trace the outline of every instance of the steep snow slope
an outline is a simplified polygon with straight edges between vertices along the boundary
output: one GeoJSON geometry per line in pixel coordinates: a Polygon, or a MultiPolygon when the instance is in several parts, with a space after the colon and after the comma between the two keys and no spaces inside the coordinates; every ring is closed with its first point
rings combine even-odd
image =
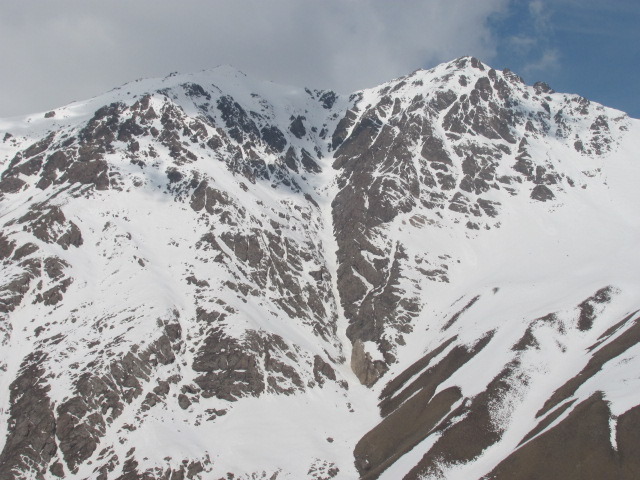
{"type": "Polygon", "coordinates": [[[529,478],[533,476],[556,478],[635,478],[639,393],[638,236],[640,122],[576,96],[555,93],[543,83],[528,87],[512,71],[496,72],[475,59],[467,57],[347,96],[258,82],[229,67],[129,84],[96,98],[30,117],[0,120],[2,174],[0,254],[4,283],[1,289],[0,424],[7,433],[0,456],[0,478],[136,479],[141,478],[529,478]],[[591,427],[568,439],[582,425],[591,427]]]}

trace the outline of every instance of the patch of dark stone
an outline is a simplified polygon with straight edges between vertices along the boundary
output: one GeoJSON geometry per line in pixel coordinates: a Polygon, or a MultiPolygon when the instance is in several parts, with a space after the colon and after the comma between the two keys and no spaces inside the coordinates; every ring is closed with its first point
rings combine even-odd
{"type": "Polygon", "coordinates": [[[488,216],[493,218],[497,216],[498,213],[497,206],[500,206],[500,203],[480,198],[478,198],[476,202],[484,212],[488,216]]]}
{"type": "Polygon", "coordinates": [[[37,276],[37,270],[34,272],[27,268],[25,268],[21,273],[14,277],[7,283],[0,287],[0,291],[2,294],[0,298],[0,313],[8,313],[13,311],[20,305],[26,294],[29,290],[32,282],[37,276]]]}
{"type": "Polygon", "coordinates": [[[400,388],[420,371],[427,367],[431,360],[445,350],[456,338],[451,338],[417,362],[386,386],[381,396],[383,399],[380,404],[383,420],[359,441],[354,452],[357,468],[364,479],[375,479],[399,458],[410,450],[432,433],[445,421],[451,417],[450,411],[453,404],[462,398],[459,388],[452,387],[435,394],[438,385],[485,347],[493,336],[489,334],[469,349],[463,346],[456,346],[437,364],[425,370],[408,386],[399,392],[400,388]]]}
{"type": "Polygon", "coordinates": [[[596,119],[590,128],[593,134],[589,144],[596,155],[601,155],[611,150],[611,145],[614,141],[611,137],[610,129],[605,117],[601,115],[596,118],[596,119]]]}
{"type": "Polygon", "coordinates": [[[592,296],[581,302],[578,306],[580,313],[578,321],[578,329],[581,331],[585,331],[590,330],[596,317],[595,312],[595,305],[600,305],[609,303],[611,300],[612,294],[615,293],[613,287],[607,286],[599,290],[592,296]]]}
{"type": "Polygon", "coordinates": [[[163,128],[158,137],[161,143],[169,150],[169,154],[174,160],[175,164],[179,165],[194,162],[198,158],[194,153],[184,146],[183,137],[191,137],[192,144],[200,141],[204,141],[207,136],[206,127],[198,119],[188,124],[183,110],[172,104],[168,104],[163,107],[161,121],[163,128]]]}
{"type": "Polygon", "coordinates": [[[49,469],[49,472],[56,477],[60,478],[64,478],[65,474],[64,468],[63,464],[58,461],[52,463],[49,469]]]}
{"type": "Polygon", "coordinates": [[[1,232],[0,233],[0,260],[8,259],[14,251],[16,244],[15,240],[10,239],[1,232]]]}
{"type": "MultiPolygon", "coordinates": [[[[105,447],[99,454],[97,460],[102,464],[94,469],[93,473],[95,476],[96,480],[107,480],[110,473],[114,472],[119,464],[119,460],[118,456],[114,453],[112,447],[105,447]]],[[[128,425],[123,428],[128,429],[128,425]]]]}
{"type": "Polygon", "coordinates": [[[462,396],[459,387],[450,387],[431,397],[431,392],[424,390],[420,391],[363,437],[356,446],[354,452],[355,463],[362,480],[371,480],[375,479],[399,458],[408,452],[424,439],[449,412],[451,408],[462,396]]]}
{"type": "MultiPolygon", "coordinates": [[[[139,464],[131,451],[131,455],[126,459],[123,465],[122,474],[115,479],[118,480],[188,480],[200,478],[200,474],[205,471],[205,467],[201,462],[184,460],[179,468],[167,467],[160,466],[142,471],[138,470],[139,464]]],[[[105,475],[104,480],[108,477],[105,475]]]]}
{"type": "MultiPolygon", "coordinates": [[[[511,131],[518,124],[518,116],[505,106],[500,106],[493,100],[493,91],[491,83],[487,77],[480,77],[470,95],[462,95],[449,109],[444,118],[443,123],[445,130],[455,133],[463,134],[470,130],[489,139],[498,140],[503,140],[514,144],[516,140],[511,131]]],[[[504,85],[500,85],[501,90],[504,85]]]]}
{"type": "Polygon", "coordinates": [[[305,193],[304,196],[305,199],[317,208],[320,209],[319,205],[318,204],[312,196],[307,193],[305,193]]]}
{"type": "Polygon", "coordinates": [[[590,126],[590,130],[596,132],[604,131],[605,132],[609,132],[610,128],[605,116],[603,115],[599,115],[590,126]]]}
{"type": "Polygon", "coordinates": [[[453,196],[449,205],[449,210],[464,214],[468,214],[469,212],[468,203],[469,205],[469,199],[465,195],[458,191],[453,196]]]}
{"type": "Polygon", "coordinates": [[[83,243],[81,232],[75,223],[67,220],[61,209],[56,205],[51,206],[40,204],[36,204],[31,207],[28,213],[18,219],[18,223],[24,225],[24,229],[32,233],[35,237],[44,242],[52,244],[56,243],[66,250],[71,246],[80,247],[83,243]]]}
{"type": "Polygon", "coordinates": [[[190,82],[181,85],[187,95],[188,96],[193,99],[198,98],[204,98],[208,101],[212,100],[211,99],[211,95],[206,91],[204,89],[201,85],[190,82]]]}
{"type": "Polygon", "coordinates": [[[230,136],[238,143],[244,143],[244,140],[260,138],[260,132],[254,122],[240,105],[231,97],[227,95],[219,98],[217,102],[217,108],[221,111],[221,116],[228,130],[230,136]]]}
{"type": "Polygon", "coordinates": [[[166,170],[167,177],[170,183],[176,183],[180,182],[183,178],[183,176],[181,172],[174,167],[171,167],[166,170]]]}
{"type": "Polygon", "coordinates": [[[494,423],[492,415],[492,404],[503,399],[515,386],[512,378],[514,370],[519,366],[517,361],[512,361],[488,384],[486,390],[480,393],[469,402],[465,402],[457,409],[450,414],[436,429],[441,435],[431,448],[405,478],[410,479],[424,478],[422,476],[443,476],[442,466],[454,464],[462,464],[472,461],[482,454],[484,450],[500,440],[504,432],[502,428],[494,423]]]}
{"type": "Polygon", "coordinates": [[[511,128],[516,125],[512,112],[504,107],[500,107],[493,102],[488,102],[488,110],[480,106],[476,107],[472,123],[472,129],[478,134],[490,139],[498,140],[503,139],[510,143],[516,143],[516,139],[511,132],[511,128]]]}
{"type": "MultiPolygon", "coordinates": [[[[310,467],[307,473],[309,480],[330,480],[334,478],[339,474],[340,470],[334,463],[317,459],[310,467]]],[[[266,473],[263,473],[264,477],[262,477],[266,480],[266,473]]],[[[277,478],[272,475],[271,478],[277,478]]],[[[330,444],[333,440],[331,438],[330,444]]],[[[277,473],[273,475],[277,475],[277,473]]]]}
{"type": "Polygon", "coordinates": [[[555,92],[548,84],[544,82],[539,81],[535,83],[534,83],[533,87],[537,95],[545,95],[555,93],[555,92]]]}
{"type": "Polygon", "coordinates": [[[438,111],[443,111],[450,107],[457,98],[457,96],[455,92],[451,90],[442,91],[438,90],[433,96],[429,103],[429,105],[438,111]]]}
{"type": "MultiPolygon", "coordinates": [[[[212,260],[219,263],[224,263],[228,257],[228,255],[222,249],[216,237],[212,232],[207,232],[209,233],[204,234],[196,244],[196,249],[204,251],[211,251],[215,252],[215,256],[212,260]]],[[[206,259],[205,262],[209,262],[206,259]]]]}
{"type": "Polygon", "coordinates": [[[321,103],[324,109],[331,109],[337,99],[337,94],[336,96],[335,92],[329,90],[322,93],[318,99],[321,103]]]}
{"type": "Polygon", "coordinates": [[[466,226],[467,229],[472,230],[480,230],[480,226],[478,223],[470,221],[468,221],[465,226],[466,226]]]}
{"type": "Polygon", "coordinates": [[[636,310],[636,311],[628,315],[620,321],[606,330],[604,333],[599,336],[598,341],[587,349],[590,352],[595,349],[603,343],[620,330],[621,327],[623,326],[637,314],[640,310],[636,310]]]}
{"type": "Polygon", "coordinates": [[[302,165],[307,172],[316,173],[321,173],[321,168],[316,162],[309,152],[302,148],[301,153],[301,161],[302,165]]]}
{"type": "Polygon", "coordinates": [[[4,177],[0,182],[0,192],[6,194],[11,194],[19,192],[26,184],[26,182],[16,177],[4,177]]]}
{"type": "Polygon", "coordinates": [[[542,166],[536,166],[536,174],[534,179],[534,183],[539,184],[549,185],[553,185],[557,184],[560,178],[557,174],[553,173],[547,173],[547,169],[542,166]]]}
{"type": "Polygon", "coordinates": [[[471,308],[479,299],[481,295],[478,295],[473,298],[460,310],[453,315],[445,324],[441,329],[441,331],[444,331],[451,327],[459,318],[463,314],[471,308]]]}
{"type": "Polygon", "coordinates": [[[260,131],[262,138],[267,145],[274,151],[279,153],[283,152],[287,144],[286,138],[282,132],[275,126],[264,126],[260,131]]]}
{"type": "MultiPolygon", "coordinates": [[[[475,178],[469,175],[465,175],[460,182],[460,189],[469,193],[475,193],[476,195],[480,195],[486,192],[495,187],[486,180],[482,178],[475,178]]],[[[489,180],[493,180],[492,176],[489,180]]],[[[455,188],[455,183],[452,187],[455,188]]]]}
{"type": "Polygon", "coordinates": [[[451,338],[417,362],[399,376],[399,380],[393,380],[383,391],[380,404],[379,404],[381,415],[385,417],[397,409],[417,392],[421,390],[431,392],[430,398],[435,392],[438,386],[483,349],[490,341],[493,336],[493,332],[489,332],[472,346],[456,345],[437,364],[429,366],[431,360],[442,352],[453,342],[456,337],[451,338]],[[409,385],[403,386],[406,382],[415,376],[420,370],[423,370],[409,385]]]}
{"type": "Polygon", "coordinates": [[[230,232],[223,232],[219,237],[233,253],[235,258],[255,269],[259,268],[260,264],[268,253],[261,242],[260,230],[256,228],[248,235],[238,232],[234,233],[230,232]]]}
{"type": "Polygon", "coordinates": [[[34,300],[35,303],[42,303],[46,306],[51,306],[57,304],[63,300],[63,295],[71,284],[73,283],[73,278],[66,278],[58,283],[58,284],[43,292],[37,294],[34,300]]]}
{"type": "Polygon", "coordinates": [[[521,446],[500,463],[492,472],[485,476],[482,480],[514,480],[558,478],[565,480],[600,480],[604,479],[633,480],[640,478],[640,457],[637,453],[640,442],[640,432],[637,427],[640,421],[640,407],[636,406],[632,408],[617,419],[616,436],[616,450],[611,444],[611,413],[608,403],[601,392],[597,392],[579,404],[557,425],[521,446]]]}
{"type": "Polygon", "coordinates": [[[289,127],[290,132],[299,139],[303,138],[307,132],[304,123],[306,119],[304,116],[299,116],[291,117],[291,123],[289,127]]]}
{"type": "Polygon", "coordinates": [[[169,321],[158,321],[162,334],[145,349],[134,348],[122,357],[108,365],[106,372],[101,373],[88,365],[85,372],[80,375],[75,383],[73,394],[56,408],[56,434],[58,438],[58,444],[68,468],[73,472],[93,454],[106,430],[106,426],[123,413],[125,403],[130,403],[143,392],[142,383],[149,382],[153,375],[153,370],[158,365],[169,365],[175,361],[175,352],[181,348],[181,330],[176,318],[169,321]]]}
{"type": "MultiPolygon", "coordinates": [[[[523,335],[511,348],[512,351],[523,351],[532,348],[539,349],[539,344],[533,333],[535,327],[541,323],[557,323],[557,314],[551,313],[536,319],[528,326],[523,335]]],[[[562,332],[562,327],[560,324],[559,328],[562,332]]]]}
{"type": "Polygon", "coordinates": [[[33,157],[42,153],[46,151],[51,145],[56,136],[55,132],[52,132],[43,139],[38,141],[31,145],[23,152],[22,157],[26,159],[33,157]]]}
{"type": "Polygon", "coordinates": [[[57,453],[56,439],[55,439],[57,427],[53,411],[53,406],[49,397],[50,387],[46,379],[48,374],[44,365],[49,357],[43,352],[36,351],[27,355],[23,361],[20,370],[10,386],[10,404],[8,426],[5,445],[0,455],[0,478],[7,479],[17,478],[15,474],[30,472],[40,479],[44,479],[48,465],[57,453]]]}
{"type": "Polygon", "coordinates": [[[562,138],[568,138],[569,128],[567,122],[566,116],[567,114],[562,107],[553,117],[555,123],[557,127],[555,133],[556,136],[562,138]]]}
{"type": "Polygon", "coordinates": [[[314,360],[313,373],[315,381],[321,386],[324,384],[327,379],[329,380],[336,381],[336,375],[335,371],[330,364],[324,361],[319,355],[315,355],[314,360]]]}
{"type": "Polygon", "coordinates": [[[509,83],[514,81],[515,76],[515,83],[520,78],[516,75],[510,78],[506,75],[507,80],[497,77],[495,70],[491,69],[489,72],[489,77],[491,78],[494,90],[496,91],[498,98],[508,103],[512,103],[513,95],[509,83]]]}
{"type": "Polygon", "coordinates": [[[536,417],[542,416],[560,403],[574,395],[580,386],[599,372],[605,363],[619,356],[635,345],[640,342],[640,323],[637,318],[632,325],[616,338],[605,344],[593,353],[587,364],[580,373],[566,382],[563,386],[556,390],[537,413],[536,417]]]}
{"type": "Polygon", "coordinates": [[[61,177],[59,182],[63,184],[66,180],[70,183],[78,183],[86,185],[91,185],[95,186],[96,190],[107,190],[110,185],[108,174],[108,166],[106,161],[102,159],[96,159],[84,160],[80,157],[79,160],[71,164],[66,171],[61,177]]]}
{"type": "Polygon", "coordinates": [[[80,132],[78,136],[80,142],[86,145],[92,145],[96,150],[102,153],[110,149],[110,145],[115,139],[115,134],[118,128],[120,116],[127,107],[122,103],[116,102],[102,107],[95,112],[94,115],[87,124],[80,132]]]}
{"type": "Polygon", "coordinates": [[[534,348],[539,350],[539,344],[533,332],[533,327],[531,324],[525,331],[522,337],[512,346],[511,351],[522,351],[534,348]]]}
{"type": "Polygon", "coordinates": [[[63,172],[68,166],[70,162],[69,156],[63,150],[57,150],[47,157],[46,158],[43,166],[43,170],[40,179],[36,185],[37,188],[44,190],[54,183],[58,178],[58,172],[63,172]]]}
{"type": "Polygon", "coordinates": [[[345,115],[338,123],[334,132],[332,136],[331,148],[334,150],[340,146],[349,135],[349,129],[354,125],[356,120],[358,117],[357,113],[354,110],[350,109],[345,113],[345,115]]]}
{"type": "Polygon", "coordinates": [[[190,205],[193,210],[197,212],[204,210],[211,215],[223,213],[224,208],[234,204],[226,193],[214,188],[210,187],[207,180],[202,180],[195,189],[190,200],[190,205]]]}
{"type": "Polygon", "coordinates": [[[262,336],[256,332],[248,332],[242,341],[227,336],[221,328],[213,327],[195,356],[192,369],[201,374],[194,380],[201,390],[204,398],[214,397],[229,401],[235,401],[244,396],[258,396],[266,390],[281,394],[291,394],[304,388],[302,380],[293,368],[273,356],[274,351],[284,352],[288,355],[294,355],[282,338],[276,335],[262,336]],[[277,376],[290,381],[294,387],[280,386],[277,376]],[[261,370],[259,359],[263,360],[265,372],[261,370]]]}
{"type": "Polygon", "coordinates": [[[35,157],[29,159],[23,162],[18,165],[12,170],[12,174],[17,174],[29,176],[32,176],[38,173],[42,167],[45,156],[46,155],[42,154],[35,157]]]}
{"type": "Polygon", "coordinates": [[[291,170],[297,173],[298,173],[298,168],[297,163],[298,161],[297,156],[295,152],[295,150],[291,145],[287,151],[284,158],[284,164],[291,170]]]}
{"type": "MultiPolygon", "coordinates": [[[[232,262],[238,267],[242,277],[234,282],[228,282],[225,286],[238,294],[238,298],[246,302],[246,295],[260,295],[260,290],[269,287],[277,291],[282,295],[277,300],[278,305],[289,314],[313,325],[316,333],[323,339],[332,336],[331,330],[335,327],[333,320],[328,319],[323,300],[331,296],[330,277],[326,274],[312,284],[307,284],[300,279],[303,263],[314,260],[314,245],[307,244],[301,245],[283,235],[282,229],[277,228],[273,231],[265,230],[253,217],[249,217],[255,226],[248,228],[232,228],[217,236],[210,232],[204,235],[196,245],[199,250],[213,250],[214,261],[225,262],[232,262]]],[[[205,195],[199,186],[192,198],[192,206],[196,211],[204,208],[203,203],[215,200],[215,194],[210,192],[205,195]]],[[[221,212],[221,221],[233,227],[237,224],[224,220],[223,216],[230,213],[228,207],[221,212]]],[[[301,211],[304,216],[311,206],[301,211]]],[[[248,218],[243,213],[241,218],[248,218]]]]}
{"type": "Polygon", "coordinates": [[[417,270],[431,281],[449,283],[449,279],[447,275],[448,266],[446,264],[442,264],[442,268],[437,268],[428,270],[418,267],[417,270]]]}
{"type": "Polygon", "coordinates": [[[185,279],[189,285],[193,284],[200,288],[209,287],[209,283],[205,280],[201,280],[197,279],[193,274],[185,279]]]}
{"type": "Polygon", "coordinates": [[[353,345],[350,365],[352,370],[363,385],[370,387],[389,369],[383,360],[373,360],[370,354],[365,350],[363,342],[359,339],[356,339],[353,345]]]}
{"type": "Polygon", "coordinates": [[[574,405],[577,399],[574,399],[567,401],[559,406],[554,410],[547,415],[529,432],[525,436],[521,441],[518,446],[520,446],[526,443],[549,427],[555,420],[561,417],[564,412],[565,412],[574,405]]]}
{"type": "Polygon", "coordinates": [[[135,120],[135,118],[129,118],[121,122],[117,130],[117,141],[127,142],[132,141],[136,137],[142,136],[145,132],[144,128],[139,125],[135,120]]]}
{"type": "Polygon", "coordinates": [[[162,380],[158,380],[158,383],[156,387],[154,387],[153,391],[147,393],[141,407],[141,411],[146,411],[165,400],[170,390],[170,382],[162,380]]]}
{"type": "Polygon", "coordinates": [[[456,340],[457,336],[453,336],[444,342],[435,349],[428,353],[420,359],[415,362],[409,367],[386,384],[380,395],[380,402],[379,406],[381,411],[381,415],[386,416],[396,407],[389,406],[389,401],[407,382],[430,364],[431,360],[444,351],[452,342],[456,340]]]}
{"type": "Polygon", "coordinates": [[[421,152],[421,156],[430,162],[436,163],[440,163],[451,166],[453,163],[444,146],[443,141],[432,132],[431,132],[425,137],[421,152]]]}
{"type": "Polygon", "coordinates": [[[548,186],[544,185],[536,185],[532,190],[530,196],[531,199],[543,202],[552,200],[556,197],[548,186]]]}

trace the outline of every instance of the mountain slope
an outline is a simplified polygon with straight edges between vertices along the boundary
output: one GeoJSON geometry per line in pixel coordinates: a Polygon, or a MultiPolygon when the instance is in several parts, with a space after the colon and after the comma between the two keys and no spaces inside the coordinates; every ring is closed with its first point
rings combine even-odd
{"type": "Polygon", "coordinates": [[[562,473],[561,478],[634,478],[638,396],[638,236],[639,121],[576,96],[555,93],[543,83],[528,87],[512,71],[497,72],[473,58],[466,57],[348,96],[255,82],[230,67],[131,83],[97,98],[26,118],[1,120],[3,169],[0,185],[3,227],[0,242],[4,283],[0,299],[3,340],[0,399],[6,438],[0,458],[1,478],[451,478],[528,478],[562,473]]]}

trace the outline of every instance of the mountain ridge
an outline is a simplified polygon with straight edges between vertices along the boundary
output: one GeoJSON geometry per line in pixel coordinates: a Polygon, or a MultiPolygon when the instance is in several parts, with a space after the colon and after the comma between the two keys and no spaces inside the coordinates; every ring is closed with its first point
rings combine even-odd
{"type": "MultiPolygon", "coordinates": [[[[257,478],[506,478],[503,465],[517,465],[522,475],[548,439],[575,418],[634,425],[638,401],[631,386],[619,393],[600,371],[610,369],[632,386],[637,312],[634,240],[638,238],[633,158],[639,122],[577,96],[554,93],[546,84],[527,86],[511,71],[498,72],[469,56],[346,96],[254,81],[230,68],[131,83],[102,96],[24,119],[1,120],[3,169],[0,185],[4,224],[0,244],[5,282],[1,296],[5,344],[2,405],[7,439],[0,457],[0,473],[21,478],[257,478]],[[570,380],[582,371],[587,382],[570,380]]],[[[612,431],[595,442],[604,459],[593,474],[633,475],[635,467],[617,453],[612,431]]],[[[577,478],[579,461],[549,463],[577,478]]],[[[620,437],[619,448],[636,445],[632,437],[620,437]]],[[[589,453],[577,448],[570,454],[581,461],[589,453]]]]}

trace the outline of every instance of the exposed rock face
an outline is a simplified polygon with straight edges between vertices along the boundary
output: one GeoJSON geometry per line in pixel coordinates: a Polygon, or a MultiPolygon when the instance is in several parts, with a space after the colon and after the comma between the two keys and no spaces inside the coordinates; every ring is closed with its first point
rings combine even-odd
{"type": "Polygon", "coordinates": [[[12,421],[9,425],[6,442],[0,458],[0,472],[4,478],[12,478],[13,472],[22,472],[31,471],[39,478],[44,478],[47,466],[58,451],[55,440],[56,424],[51,401],[48,394],[50,389],[45,380],[46,371],[41,367],[46,358],[46,354],[39,352],[34,352],[26,357],[21,372],[10,386],[11,398],[11,415],[12,421]]]}
{"type": "Polygon", "coordinates": [[[354,342],[351,359],[351,368],[360,381],[365,385],[369,387],[376,383],[379,378],[384,374],[387,368],[384,362],[380,360],[373,360],[368,352],[365,351],[362,341],[358,339],[354,342]]]}
{"type": "Polygon", "coordinates": [[[615,436],[615,450],[611,442],[610,420],[611,413],[600,391],[575,407],[565,419],[553,428],[526,444],[507,458],[484,478],[489,479],[551,478],[556,477],[570,479],[595,479],[608,478],[631,479],[636,477],[638,471],[637,458],[634,454],[637,440],[637,433],[629,431],[627,424],[637,417],[638,406],[624,414],[617,422],[623,430],[615,436]]]}
{"type": "Polygon", "coordinates": [[[640,366],[637,293],[637,189],[628,186],[638,164],[627,157],[640,131],[638,122],[580,97],[558,94],[542,82],[530,87],[511,71],[497,72],[474,58],[465,57],[349,96],[249,81],[242,73],[223,67],[207,72],[137,82],[84,103],[7,125],[0,144],[0,263],[0,429],[0,478],[132,480],[142,479],[409,478],[548,478],[561,471],[563,478],[637,478],[640,474],[636,377],[640,366]]]}

